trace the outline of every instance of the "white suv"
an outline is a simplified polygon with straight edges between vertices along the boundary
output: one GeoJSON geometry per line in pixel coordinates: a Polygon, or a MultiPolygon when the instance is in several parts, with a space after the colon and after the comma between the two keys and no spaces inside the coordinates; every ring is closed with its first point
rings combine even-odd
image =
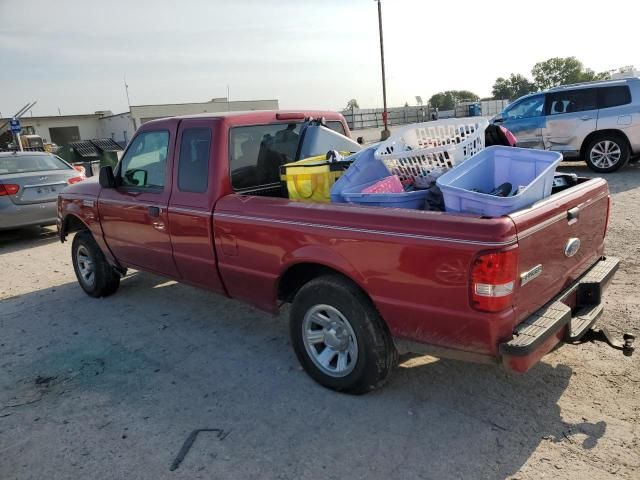
{"type": "Polygon", "coordinates": [[[507,106],[503,112],[492,119],[493,123],[503,125],[515,134],[521,147],[545,149],[562,152],[565,160],[584,159],[592,170],[599,172],[613,172],[626,165],[631,156],[640,154],[640,78],[621,79],[562,86],[545,91],[524,96],[507,106]]]}

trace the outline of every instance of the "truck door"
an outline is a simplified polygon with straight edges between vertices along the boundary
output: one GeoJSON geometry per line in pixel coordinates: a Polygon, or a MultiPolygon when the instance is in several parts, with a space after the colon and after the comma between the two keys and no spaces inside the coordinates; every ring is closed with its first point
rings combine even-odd
{"type": "Polygon", "coordinates": [[[209,119],[185,119],[180,122],[176,147],[176,160],[169,209],[169,222],[175,263],[182,280],[201,287],[224,293],[224,289],[219,275],[214,246],[212,216],[216,192],[214,192],[214,169],[210,168],[214,159],[213,131],[216,121],[209,119]]]}
{"type": "Polygon", "coordinates": [[[533,148],[544,149],[542,133],[545,122],[544,109],[545,98],[544,94],[540,94],[531,97],[527,97],[506,108],[501,117],[494,121],[494,123],[501,124],[512,132],[517,138],[517,146],[524,148],[533,148]]]}
{"type": "Polygon", "coordinates": [[[545,105],[546,121],[543,133],[545,148],[549,150],[559,151],[565,153],[569,156],[577,156],[580,150],[583,141],[589,133],[593,132],[596,128],[598,114],[597,105],[597,91],[594,87],[574,90],[561,90],[547,93],[547,100],[545,105]]]}
{"type": "Polygon", "coordinates": [[[168,226],[168,214],[167,209],[171,186],[173,149],[177,122],[170,121],[154,129],[148,128],[136,135],[127,149],[115,172],[117,188],[102,188],[98,201],[98,206],[105,241],[118,260],[127,265],[170,276],[177,277],[177,271],[173,258],[168,226]]]}

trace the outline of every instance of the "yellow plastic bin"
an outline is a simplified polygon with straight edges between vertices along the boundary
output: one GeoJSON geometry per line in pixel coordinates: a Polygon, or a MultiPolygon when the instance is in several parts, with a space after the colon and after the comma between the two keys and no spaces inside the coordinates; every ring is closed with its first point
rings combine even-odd
{"type": "Polygon", "coordinates": [[[349,161],[336,161],[332,162],[326,159],[325,155],[321,155],[286,164],[281,166],[281,180],[286,185],[289,198],[293,200],[316,202],[330,202],[330,189],[337,180],[349,166],[353,162],[349,161]]]}

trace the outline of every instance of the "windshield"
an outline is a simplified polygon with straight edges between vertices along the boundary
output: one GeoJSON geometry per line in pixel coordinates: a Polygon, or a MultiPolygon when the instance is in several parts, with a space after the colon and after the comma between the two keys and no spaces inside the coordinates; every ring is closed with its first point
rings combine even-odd
{"type": "Polygon", "coordinates": [[[72,168],[61,159],[53,155],[17,155],[4,156],[0,157],[0,175],[5,174],[25,173],[30,172],[58,170],[67,170],[72,168]]]}

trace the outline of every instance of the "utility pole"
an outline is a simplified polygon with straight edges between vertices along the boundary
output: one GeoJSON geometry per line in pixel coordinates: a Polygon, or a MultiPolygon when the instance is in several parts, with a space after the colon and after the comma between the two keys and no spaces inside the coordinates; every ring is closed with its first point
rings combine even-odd
{"type": "Polygon", "coordinates": [[[377,2],[379,26],[380,51],[381,59],[382,82],[383,94],[383,112],[382,116],[383,120],[384,128],[381,133],[381,140],[385,140],[390,137],[390,132],[388,128],[388,115],[387,108],[386,87],[385,68],[384,55],[383,36],[382,19],[381,4],[381,0],[373,0],[377,2]]]}
{"type": "Polygon", "coordinates": [[[14,134],[15,140],[16,145],[17,143],[18,150],[22,152],[23,150],[23,146],[22,146],[20,133],[16,133],[14,134]]]}
{"type": "Polygon", "coordinates": [[[131,108],[129,94],[128,90],[128,86],[126,82],[126,76],[123,76],[123,78],[125,90],[127,101],[128,106],[129,110],[129,112],[131,108]]]}
{"type": "Polygon", "coordinates": [[[126,75],[124,75],[123,78],[128,107],[129,111],[129,115],[133,126],[134,133],[137,129],[136,122],[131,111],[131,107],[129,94],[128,89],[128,85],[126,81],[126,75]]]}

